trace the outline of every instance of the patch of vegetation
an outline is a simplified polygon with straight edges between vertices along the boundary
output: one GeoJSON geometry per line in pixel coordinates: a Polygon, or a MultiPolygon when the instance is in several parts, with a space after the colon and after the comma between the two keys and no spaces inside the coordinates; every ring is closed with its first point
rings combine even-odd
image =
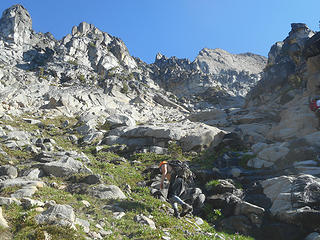
{"type": "Polygon", "coordinates": [[[288,83],[295,88],[297,88],[301,87],[302,83],[302,79],[296,74],[293,74],[289,75],[288,79],[288,83]]]}
{"type": "Polygon", "coordinates": [[[1,196],[4,197],[10,197],[11,193],[12,194],[21,188],[22,187],[14,186],[8,186],[10,187],[2,188],[1,191],[1,196]]]}
{"type": "Polygon", "coordinates": [[[38,75],[39,73],[39,78],[42,79],[47,79],[48,77],[44,75],[44,68],[42,67],[39,68],[39,72],[38,75]]]}
{"type": "Polygon", "coordinates": [[[23,131],[32,132],[33,132],[40,128],[39,127],[37,124],[31,124],[23,120],[23,116],[19,116],[21,117],[12,117],[13,121],[5,120],[1,120],[0,123],[3,125],[9,125],[13,127],[23,131]]]}
{"type": "Polygon", "coordinates": [[[181,158],[182,156],[182,150],[181,146],[176,143],[178,142],[172,141],[168,143],[168,154],[169,154],[174,158],[181,158]]]}
{"type": "Polygon", "coordinates": [[[102,124],[97,126],[97,128],[103,130],[107,131],[111,130],[111,125],[107,120],[106,122],[102,124]]]}
{"type": "MultiPolygon", "coordinates": [[[[26,149],[13,149],[6,147],[8,146],[2,145],[2,150],[6,152],[11,160],[14,164],[18,164],[30,159],[34,157],[34,154],[30,152],[25,150],[26,149]]],[[[5,159],[7,159],[6,157],[5,159]]]]}
{"type": "Polygon", "coordinates": [[[206,150],[202,152],[199,155],[193,159],[193,162],[199,165],[201,169],[205,169],[212,168],[214,162],[217,158],[218,156],[219,155],[211,150],[206,150]]]}
{"type": "Polygon", "coordinates": [[[135,79],[134,75],[131,71],[130,73],[126,75],[122,75],[121,78],[123,81],[129,81],[135,79]]]}
{"type": "Polygon", "coordinates": [[[209,223],[215,224],[217,221],[222,219],[223,217],[223,216],[220,209],[215,209],[209,204],[205,204],[204,210],[206,211],[204,211],[206,214],[206,218],[209,223]]]}
{"type": "Polygon", "coordinates": [[[81,74],[77,76],[78,80],[82,83],[85,83],[86,81],[86,79],[84,75],[82,74],[81,74]]]}
{"type": "Polygon", "coordinates": [[[117,66],[115,67],[114,67],[108,70],[107,75],[108,78],[112,78],[113,77],[118,76],[118,73],[117,73],[119,69],[119,67],[117,66]]]}
{"type": "Polygon", "coordinates": [[[85,238],[77,233],[78,232],[67,227],[63,227],[52,225],[40,225],[35,222],[35,216],[39,213],[34,210],[24,211],[23,207],[13,204],[4,206],[3,207],[5,219],[10,223],[10,230],[12,233],[14,240],[31,239],[44,239],[44,235],[46,231],[53,239],[60,239],[62,240],[77,239],[81,240],[85,238]]]}
{"type": "Polygon", "coordinates": [[[213,180],[209,181],[209,182],[205,184],[205,189],[209,191],[210,190],[214,187],[218,185],[220,183],[219,180],[213,180]]]}
{"type": "Polygon", "coordinates": [[[241,167],[245,168],[249,168],[247,165],[248,161],[251,159],[255,158],[257,156],[254,154],[244,154],[241,158],[239,164],[241,167]]]}
{"type": "Polygon", "coordinates": [[[89,46],[95,48],[96,46],[97,45],[93,42],[91,42],[90,41],[89,46]]]}
{"type": "Polygon", "coordinates": [[[75,66],[78,66],[78,64],[77,60],[68,60],[68,63],[75,66]]]}
{"type": "Polygon", "coordinates": [[[124,94],[127,94],[129,89],[128,84],[125,82],[122,83],[123,85],[120,91],[120,92],[124,94]]]}
{"type": "Polygon", "coordinates": [[[79,150],[78,146],[74,145],[72,141],[67,138],[67,134],[71,133],[79,138],[79,134],[75,131],[71,132],[70,130],[74,129],[77,125],[76,125],[78,121],[74,118],[69,118],[64,116],[60,116],[51,119],[47,118],[49,119],[42,120],[43,126],[42,137],[45,137],[53,139],[57,144],[58,146],[67,150],[79,150]],[[66,121],[70,122],[67,128],[63,128],[62,124],[66,121]]]}

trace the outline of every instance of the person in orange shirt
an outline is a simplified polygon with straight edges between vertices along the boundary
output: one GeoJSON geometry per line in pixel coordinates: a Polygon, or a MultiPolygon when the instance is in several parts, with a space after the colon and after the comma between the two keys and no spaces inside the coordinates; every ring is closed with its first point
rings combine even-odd
{"type": "Polygon", "coordinates": [[[174,170],[167,161],[162,161],[159,165],[160,171],[162,175],[161,178],[160,186],[160,190],[162,190],[163,189],[164,181],[166,177],[170,184],[169,183],[168,195],[167,199],[169,200],[174,210],[174,216],[178,218],[184,216],[193,210],[192,206],[184,202],[180,197],[185,191],[186,190],[186,186],[185,182],[183,178],[178,176],[174,170]],[[182,211],[180,215],[178,209],[178,204],[182,205],[182,211]]]}

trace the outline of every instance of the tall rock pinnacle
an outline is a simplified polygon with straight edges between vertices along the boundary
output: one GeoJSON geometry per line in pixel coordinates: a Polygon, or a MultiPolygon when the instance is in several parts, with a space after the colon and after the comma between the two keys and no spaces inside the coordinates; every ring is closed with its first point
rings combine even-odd
{"type": "Polygon", "coordinates": [[[4,11],[2,16],[0,20],[0,34],[3,39],[8,42],[11,42],[18,45],[28,44],[30,42],[30,38],[32,31],[32,20],[27,10],[21,5],[18,4],[11,7],[4,11]]]}

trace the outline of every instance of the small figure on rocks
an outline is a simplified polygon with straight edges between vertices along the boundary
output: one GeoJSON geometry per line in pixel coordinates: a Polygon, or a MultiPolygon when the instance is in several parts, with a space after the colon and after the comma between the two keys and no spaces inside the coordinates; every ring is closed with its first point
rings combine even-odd
{"type": "Polygon", "coordinates": [[[318,129],[320,128],[320,97],[314,97],[309,99],[309,107],[311,111],[315,112],[315,113],[319,120],[318,129]]]}
{"type": "Polygon", "coordinates": [[[160,190],[164,189],[163,188],[165,178],[167,178],[170,184],[169,187],[168,191],[168,195],[167,197],[170,202],[171,203],[174,210],[174,216],[178,218],[181,216],[184,216],[193,210],[192,206],[188,204],[181,199],[181,197],[187,189],[187,185],[184,177],[178,172],[180,172],[175,165],[176,164],[181,161],[171,161],[173,162],[162,161],[159,165],[160,170],[162,175],[161,177],[160,190]],[[178,209],[178,204],[182,205],[182,211],[180,215],[178,209]]]}

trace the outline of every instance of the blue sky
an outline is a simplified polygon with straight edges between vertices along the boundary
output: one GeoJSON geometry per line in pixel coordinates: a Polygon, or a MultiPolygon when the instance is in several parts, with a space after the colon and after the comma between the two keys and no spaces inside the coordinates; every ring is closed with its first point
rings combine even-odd
{"type": "Polygon", "coordinates": [[[250,52],[266,56],[272,44],[285,38],[290,30],[290,22],[305,22],[312,30],[319,31],[319,14],[320,4],[319,0],[228,0],[86,0],[0,0],[0,12],[13,5],[18,3],[26,7],[32,17],[34,30],[38,32],[50,32],[58,39],[71,32],[72,26],[77,25],[83,21],[91,23],[100,29],[114,36],[120,37],[126,44],[131,54],[149,63],[153,62],[156,54],[160,52],[168,57],[173,56],[194,60],[200,50],[205,47],[210,48],[221,48],[232,53],[239,53],[250,52]]]}

